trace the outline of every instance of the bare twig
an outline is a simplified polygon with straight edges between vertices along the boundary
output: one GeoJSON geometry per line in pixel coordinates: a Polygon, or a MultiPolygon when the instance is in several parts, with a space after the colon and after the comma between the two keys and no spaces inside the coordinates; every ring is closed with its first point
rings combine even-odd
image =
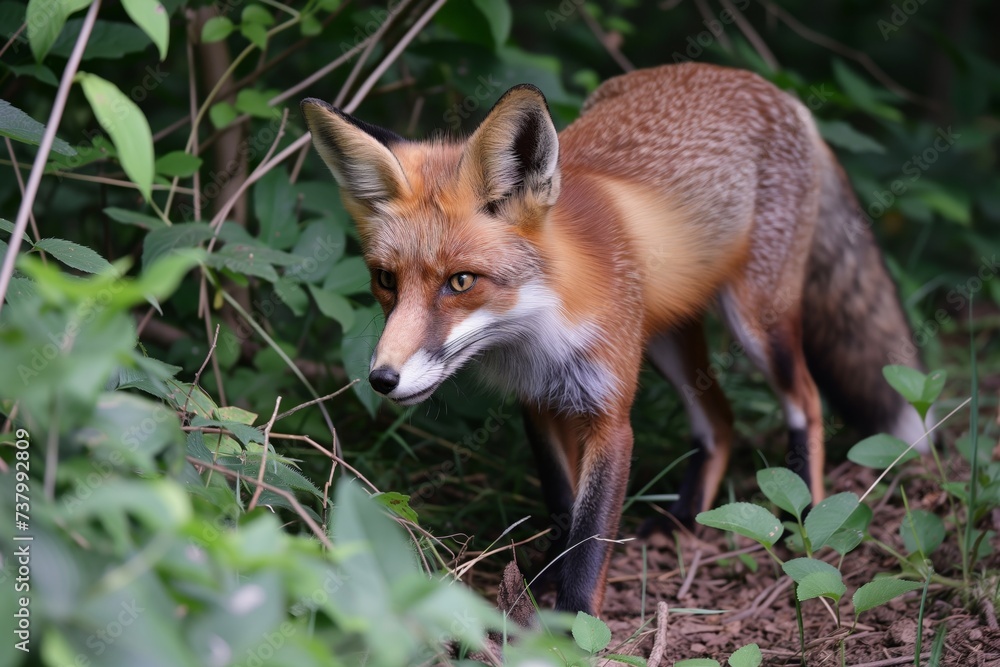
{"type": "Polygon", "coordinates": [[[684,581],[676,594],[678,600],[683,599],[687,594],[692,584],[700,563],[702,554],[701,549],[697,549],[690,565],[684,581]]]}
{"type": "MultiPolygon", "coordinates": [[[[5,143],[9,153],[22,199],[25,195],[25,187],[19,163],[17,162],[12,143],[9,137],[5,137],[5,143]]],[[[41,238],[35,217],[31,211],[29,211],[29,219],[36,244],[41,238]]],[[[43,263],[47,262],[45,251],[39,251],[43,263]]]]}
{"type": "Polygon", "coordinates": [[[667,635],[667,625],[669,613],[669,609],[666,602],[660,601],[657,606],[657,626],[654,644],[647,661],[647,667],[658,667],[662,659],[666,649],[667,635]]]}
{"type": "Polygon", "coordinates": [[[263,481],[267,462],[270,434],[277,417],[281,401],[281,395],[276,398],[274,410],[270,419],[265,426],[263,433],[264,435],[261,461],[260,461],[257,479],[257,485],[250,502],[247,511],[252,511],[256,506],[262,489],[261,484],[263,481]]]}
{"type": "Polygon", "coordinates": [[[721,4],[732,16],[737,26],[757,52],[766,65],[773,71],[777,71],[780,67],[777,60],[765,42],[742,13],[732,4],[731,0],[720,0],[721,4]]]}
{"type": "Polygon", "coordinates": [[[24,22],[19,28],[8,40],[3,46],[0,50],[0,58],[4,54],[9,47],[17,40],[21,33],[25,30],[27,26],[27,22],[24,22]]]}
{"type": "Polygon", "coordinates": [[[77,71],[85,48],[93,29],[101,2],[94,0],[88,11],[63,74],[29,178],[25,193],[18,211],[8,249],[0,271],[0,309],[2,309],[5,297],[14,271],[14,267],[44,171],[44,167],[52,147],[59,124],[66,105],[73,79],[77,71]]]}
{"type": "Polygon", "coordinates": [[[194,390],[197,388],[200,378],[215,350],[220,327],[217,324],[214,337],[211,341],[209,349],[203,362],[195,375],[190,389],[187,394],[184,404],[181,409],[181,415],[187,414],[187,408],[194,390]]]}
{"type": "Polygon", "coordinates": [[[295,407],[277,416],[276,421],[279,421],[289,416],[302,409],[327,400],[339,395],[360,381],[360,379],[353,379],[350,383],[334,392],[325,396],[310,400],[295,407]]]}
{"type": "Polygon", "coordinates": [[[623,71],[630,72],[634,70],[634,66],[621,51],[619,47],[610,36],[601,27],[597,21],[590,13],[585,6],[580,8],[581,15],[588,27],[615,62],[619,65],[623,71]]]}

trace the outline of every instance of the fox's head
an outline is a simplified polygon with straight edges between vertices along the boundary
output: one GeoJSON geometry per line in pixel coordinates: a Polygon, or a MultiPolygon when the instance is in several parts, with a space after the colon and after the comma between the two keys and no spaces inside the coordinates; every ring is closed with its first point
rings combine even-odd
{"type": "Polygon", "coordinates": [[[406,406],[423,401],[469,358],[493,345],[521,337],[532,313],[547,306],[548,294],[540,283],[543,258],[538,249],[546,218],[559,193],[558,138],[544,97],[536,87],[523,85],[514,87],[499,100],[476,131],[465,142],[411,141],[352,117],[318,99],[303,100],[302,109],[316,147],[339,184],[345,205],[357,224],[365,261],[371,273],[371,289],[386,314],[386,327],[372,358],[369,381],[377,391],[406,406]]]}

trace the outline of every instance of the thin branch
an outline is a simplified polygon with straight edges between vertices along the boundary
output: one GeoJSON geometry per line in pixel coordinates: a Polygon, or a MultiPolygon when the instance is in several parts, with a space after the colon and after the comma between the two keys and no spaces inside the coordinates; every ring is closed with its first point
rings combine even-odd
{"type": "Polygon", "coordinates": [[[760,57],[772,71],[777,71],[780,67],[779,63],[765,42],[742,13],[732,4],[731,0],[720,0],[721,4],[733,17],[735,23],[746,38],[755,49],[760,57]]]}
{"type": "Polygon", "coordinates": [[[210,347],[203,362],[195,375],[181,410],[182,415],[187,413],[187,408],[192,395],[200,380],[200,378],[215,350],[220,327],[217,325],[214,338],[211,341],[210,347]]]}
{"type": "MultiPolygon", "coordinates": [[[[259,487],[285,498],[323,545],[328,549],[333,550],[333,545],[327,536],[304,509],[292,493],[264,482],[258,482],[252,479],[252,483],[258,484],[259,487]]],[[[205,468],[219,473],[236,480],[248,480],[237,472],[226,467],[204,461],[189,455],[185,459],[196,467],[205,468]]]]}
{"type": "MultiPolygon", "coordinates": [[[[25,195],[25,187],[19,163],[17,162],[12,143],[9,137],[5,137],[5,143],[9,153],[22,199],[25,195]]],[[[41,239],[36,219],[32,211],[29,211],[29,220],[36,243],[41,239]]],[[[39,251],[43,262],[47,262],[45,251],[39,251]]]]}
{"type": "Polygon", "coordinates": [[[94,26],[100,5],[100,0],[94,0],[85,18],[73,50],[65,68],[55,100],[34,162],[25,193],[18,211],[9,245],[3,264],[0,268],[0,310],[2,310],[5,297],[14,271],[14,267],[35,199],[37,195],[46,162],[52,147],[59,124],[66,105],[73,79],[79,66],[85,48],[94,26]]]}
{"type": "Polygon", "coordinates": [[[266,468],[269,445],[270,434],[277,416],[281,401],[281,396],[277,396],[273,413],[270,419],[265,426],[264,431],[264,438],[261,461],[260,461],[257,479],[257,485],[248,507],[248,512],[253,510],[256,506],[262,490],[261,484],[263,480],[266,468]]]}
{"type": "Polygon", "coordinates": [[[1,58],[8,48],[17,40],[21,33],[25,30],[27,26],[27,22],[24,22],[19,28],[8,40],[0,50],[0,56],[1,58]]]}
{"type": "Polygon", "coordinates": [[[403,0],[392,11],[374,33],[352,69],[333,102],[334,107],[340,107],[364,66],[364,64],[376,46],[395,21],[402,13],[411,0],[403,0]]]}
{"type": "Polygon", "coordinates": [[[596,20],[585,7],[581,7],[580,11],[585,23],[611,57],[619,66],[623,71],[628,72],[634,71],[635,67],[621,51],[610,35],[604,31],[596,20]]]}
{"type": "Polygon", "coordinates": [[[279,421],[289,416],[302,409],[327,400],[339,395],[360,381],[360,379],[353,379],[350,383],[334,392],[325,396],[310,400],[295,407],[277,416],[275,421],[279,421]]]}

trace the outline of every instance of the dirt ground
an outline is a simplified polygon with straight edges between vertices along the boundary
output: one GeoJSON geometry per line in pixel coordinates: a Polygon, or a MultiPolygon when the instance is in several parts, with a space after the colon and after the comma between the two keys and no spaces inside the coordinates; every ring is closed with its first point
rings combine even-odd
{"type": "MultiPolygon", "coordinates": [[[[691,658],[714,658],[724,665],[733,651],[749,643],[758,643],[767,666],[801,665],[800,641],[792,594],[792,581],[780,571],[762,548],[739,536],[701,527],[696,534],[678,531],[673,538],[658,534],[645,541],[634,539],[616,547],[609,573],[609,585],[601,615],[614,633],[609,652],[649,657],[656,643],[658,603],[665,603],[670,610],[694,609],[723,610],[722,614],[667,613],[660,660],[649,667],[671,667],[675,661],[691,658]],[[749,558],[757,563],[756,572],[744,560],[749,558]],[[679,568],[678,549],[685,568],[679,568]]],[[[920,597],[919,590],[863,613],[853,631],[854,610],[850,599],[856,589],[879,573],[899,572],[898,561],[867,541],[847,555],[841,568],[848,591],[839,604],[840,627],[832,609],[816,598],[802,603],[807,662],[811,666],[880,667],[913,664],[920,597]]],[[[965,608],[956,590],[941,584],[930,585],[924,627],[921,664],[927,665],[935,633],[947,629],[941,665],[970,667],[1000,667],[1000,626],[990,602],[977,604],[974,613],[965,608]]],[[[947,499],[934,482],[922,480],[919,464],[891,483],[889,492],[875,502],[873,523],[868,530],[875,539],[902,551],[899,529],[905,512],[893,487],[902,482],[911,506],[947,516],[947,499]]],[[[875,479],[875,473],[847,462],[830,472],[831,492],[851,491],[862,494],[875,479]]],[[[960,555],[951,535],[932,556],[936,574],[961,579],[960,555]]],[[[995,598],[1000,562],[1000,538],[993,538],[994,554],[981,563],[992,571],[992,579],[978,577],[974,586],[994,588],[992,596],[979,596],[980,600],[995,598]]],[[[780,541],[775,552],[784,560],[796,557],[780,541]]],[[[550,591],[541,595],[538,603],[551,608],[555,595],[550,591]]],[[[838,555],[827,549],[817,554],[836,566],[838,555]]],[[[993,511],[991,528],[1000,536],[1000,511],[993,511]]]]}
{"type": "MultiPolygon", "coordinates": [[[[643,606],[643,543],[637,539],[617,548],[610,570],[610,584],[602,614],[614,633],[615,652],[648,656],[655,642],[657,604],[662,601],[672,608],[721,609],[727,612],[717,615],[668,614],[662,666],[685,658],[712,657],[723,663],[735,649],[754,641],[760,646],[766,665],[800,665],[799,638],[790,579],[782,574],[763,550],[751,548],[751,541],[715,530],[699,530],[699,535],[683,534],[676,540],[656,535],[646,543],[646,592],[643,606]],[[742,550],[759,565],[755,573],[737,557],[742,550]],[[685,564],[683,575],[678,566],[678,548],[685,564]]],[[[871,580],[875,573],[900,571],[894,559],[867,542],[846,556],[842,570],[848,591],[838,607],[843,626],[839,629],[833,613],[818,599],[803,602],[806,655],[810,666],[837,665],[884,667],[913,663],[920,591],[897,598],[888,604],[862,614],[853,632],[849,632],[855,613],[849,599],[858,586],[871,580]]],[[[1000,667],[1000,631],[993,608],[980,608],[975,615],[964,609],[953,591],[942,585],[930,586],[922,652],[928,654],[935,633],[946,627],[945,646],[942,664],[974,667],[1000,667]]],[[[879,540],[900,549],[899,527],[905,511],[889,501],[877,506],[871,534],[879,540]]],[[[919,507],[944,514],[946,499],[930,485],[911,479],[905,481],[912,507],[919,507]]],[[[874,473],[852,466],[850,475],[832,473],[828,479],[837,480],[830,492],[853,491],[861,494],[874,479],[874,473]]],[[[937,572],[960,578],[960,554],[948,541],[932,557],[937,572]]],[[[996,554],[986,564],[994,571],[1000,564],[996,554]]],[[[777,553],[783,559],[795,557],[782,546],[777,553]]],[[[825,559],[835,564],[837,555],[831,552],[825,559]]],[[[1000,522],[1000,515],[994,514],[994,524],[1000,522]]]]}

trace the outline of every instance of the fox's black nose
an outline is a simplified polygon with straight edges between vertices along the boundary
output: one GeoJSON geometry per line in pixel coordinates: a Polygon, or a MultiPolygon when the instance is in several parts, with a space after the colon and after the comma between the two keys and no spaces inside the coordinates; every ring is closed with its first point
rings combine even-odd
{"type": "Polygon", "coordinates": [[[372,371],[369,376],[369,381],[372,387],[378,392],[382,394],[387,394],[394,390],[399,384],[399,373],[391,368],[386,366],[382,366],[372,371]]]}

